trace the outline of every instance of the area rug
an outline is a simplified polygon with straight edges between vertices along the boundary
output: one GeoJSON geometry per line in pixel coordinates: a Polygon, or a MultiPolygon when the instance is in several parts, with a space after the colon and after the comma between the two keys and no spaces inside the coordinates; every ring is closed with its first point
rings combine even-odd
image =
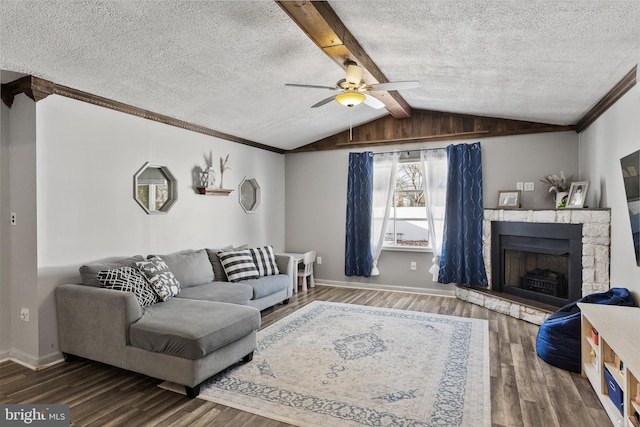
{"type": "Polygon", "coordinates": [[[203,384],[199,398],[211,401],[298,426],[490,426],[490,383],[487,321],[409,311],[316,301],[258,332],[258,346],[252,362],[234,367],[203,384]]]}

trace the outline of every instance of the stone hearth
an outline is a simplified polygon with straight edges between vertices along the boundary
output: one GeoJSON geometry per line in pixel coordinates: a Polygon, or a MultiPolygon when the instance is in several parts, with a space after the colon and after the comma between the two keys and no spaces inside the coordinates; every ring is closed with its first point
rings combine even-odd
{"type": "MultiPolygon", "coordinates": [[[[606,291],[610,288],[609,274],[610,256],[610,209],[524,210],[508,210],[484,209],[483,238],[483,254],[488,277],[490,291],[492,274],[491,261],[491,221],[512,222],[545,223],[570,224],[582,224],[582,296],[594,293],[606,291]]],[[[458,298],[519,319],[540,325],[553,309],[537,307],[502,293],[489,292],[485,289],[476,290],[472,288],[456,287],[456,294],[458,298]]]]}

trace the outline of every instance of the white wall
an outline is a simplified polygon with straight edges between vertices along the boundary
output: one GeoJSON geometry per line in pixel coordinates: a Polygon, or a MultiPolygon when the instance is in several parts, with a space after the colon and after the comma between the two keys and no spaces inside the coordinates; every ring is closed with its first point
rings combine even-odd
{"type": "Polygon", "coordinates": [[[6,359],[9,355],[11,327],[11,314],[9,270],[9,197],[9,142],[10,138],[9,133],[9,110],[3,102],[0,102],[0,360],[6,359]]]}
{"type": "Polygon", "coordinates": [[[30,337],[37,336],[38,326],[37,297],[37,241],[36,218],[36,200],[37,196],[35,163],[36,159],[36,107],[32,100],[22,94],[15,97],[9,117],[9,187],[8,208],[17,214],[16,225],[9,227],[8,239],[9,243],[8,264],[9,289],[11,305],[9,312],[11,319],[11,355],[30,364],[37,360],[38,342],[30,337]],[[31,309],[29,322],[19,321],[19,314],[22,307],[31,309]]]}
{"type": "Polygon", "coordinates": [[[637,265],[633,245],[630,220],[628,214],[626,197],[620,163],[620,159],[640,149],[640,86],[636,85],[590,126],[580,134],[580,167],[582,179],[591,181],[587,199],[591,205],[611,208],[611,286],[629,288],[634,294],[636,301],[640,301],[640,269],[637,265]]]}
{"type": "MultiPolygon", "coordinates": [[[[287,251],[300,252],[314,248],[322,258],[323,264],[315,266],[315,275],[320,280],[336,284],[362,284],[369,286],[441,293],[452,293],[451,286],[434,283],[428,271],[431,265],[432,253],[384,251],[379,262],[380,276],[369,278],[344,276],[344,259],[347,171],[349,150],[337,150],[286,154],[286,210],[287,222],[286,245],[287,251]],[[417,261],[417,271],[410,271],[410,261],[417,261]]],[[[522,206],[526,208],[553,208],[553,200],[540,180],[545,175],[562,171],[569,175],[579,175],[578,135],[574,132],[561,132],[514,136],[508,136],[482,139],[483,177],[483,201],[485,207],[496,207],[498,190],[515,189],[517,181],[535,182],[535,191],[522,193],[522,206]]],[[[407,150],[426,147],[443,147],[453,143],[468,143],[474,141],[450,141],[446,142],[387,146],[376,151],[407,150]]],[[[352,151],[367,151],[360,149],[352,151]]]]}
{"type": "MultiPolygon", "coordinates": [[[[36,298],[19,303],[31,309],[31,325],[37,326],[24,335],[26,346],[20,355],[29,364],[42,365],[58,359],[54,290],[57,284],[80,281],[78,267],[85,263],[109,257],[156,253],[162,254],[185,249],[213,248],[229,244],[274,245],[276,251],[284,251],[284,156],[154,122],[70,99],[53,95],[35,104],[29,100],[36,116],[34,159],[11,158],[12,167],[34,173],[34,186],[24,192],[37,198],[37,223],[34,210],[33,231],[37,230],[37,248],[19,248],[30,253],[37,264],[32,270],[35,281],[27,284],[13,279],[11,290],[25,288],[36,298]],[[178,181],[178,201],[166,215],[147,215],[133,199],[133,176],[146,161],[166,165],[178,181]],[[225,172],[225,187],[235,190],[227,197],[198,195],[194,189],[194,172],[207,166],[206,161],[212,155],[214,168],[219,172],[219,157],[228,155],[231,169],[225,172]],[[262,202],[256,214],[246,214],[239,204],[237,187],[244,176],[258,180],[262,190],[262,202]],[[35,181],[37,169],[37,192],[35,181]]],[[[16,329],[16,300],[12,300],[12,331],[16,329]]],[[[24,116],[14,107],[10,111],[11,118],[24,116]]],[[[17,348],[17,338],[12,334],[12,350],[17,348]]],[[[19,221],[26,214],[19,211],[19,221]]]]}

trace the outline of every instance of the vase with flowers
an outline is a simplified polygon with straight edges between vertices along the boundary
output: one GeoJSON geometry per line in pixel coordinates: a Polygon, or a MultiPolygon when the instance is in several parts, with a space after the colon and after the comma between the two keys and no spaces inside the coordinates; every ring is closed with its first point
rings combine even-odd
{"type": "Polygon", "coordinates": [[[551,175],[546,175],[541,181],[549,186],[549,192],[555,192],[555,195],[553,195],[555,202],[556,208],[564,208],[567,202],[568,194],[573,176],[566,177],[563,171],[561,171],[559,176],[555,174],[551,175]]]}

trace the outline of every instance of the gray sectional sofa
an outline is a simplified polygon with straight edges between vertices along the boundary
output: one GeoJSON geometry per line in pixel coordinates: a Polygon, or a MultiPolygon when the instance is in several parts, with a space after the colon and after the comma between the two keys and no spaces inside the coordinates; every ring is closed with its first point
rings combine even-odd
{"type": "Polygon", "coordinates": [[[228,282],[217,255],[220,250],[203,249],[159,256],[180,283],[180,292],[172,298],[143,307],[134,293],[102,288],[97,276],[101,272],[135,266],[144,257],[138,256],[121,260],[84,265],[79,269],[84,283],[59,285],[56,289],[56,300],[60,350],[68,361],[78,356],[183,385],[189,397],[198,396],[201,382],[241,360],[251,361],[256,345],[256,334],[261,322],[260,311],[280,303],[287,303],[293,292],[294,276],[294,260],[289,256],[274,254],[279,273],[234,283],[228,282]]]}

